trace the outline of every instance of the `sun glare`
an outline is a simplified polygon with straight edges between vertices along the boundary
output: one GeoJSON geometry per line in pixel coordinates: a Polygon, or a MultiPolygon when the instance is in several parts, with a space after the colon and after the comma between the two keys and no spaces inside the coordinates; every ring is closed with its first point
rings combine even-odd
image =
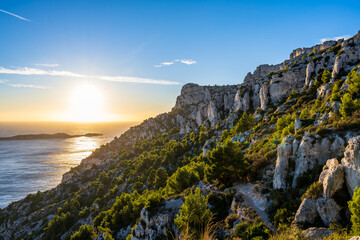
{"type": "Polygon", "coordinates": [[[70,107],[70,112],[68,118],[69,121],[84,122],[93,122],[104,121],[104,114],[103,110],[104,106],[104,101],[102,93],[99,89],[92,85],[80,85],[73,90],[70,95],[69,101],[70,107]]]}

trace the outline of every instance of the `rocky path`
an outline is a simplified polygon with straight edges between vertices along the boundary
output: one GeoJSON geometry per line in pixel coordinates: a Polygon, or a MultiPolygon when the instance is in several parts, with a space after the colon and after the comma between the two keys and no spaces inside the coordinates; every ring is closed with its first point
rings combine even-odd
{"type": "Polygon", "coordinates": [[[272,232],[276,232],[276,230],[270,221],[266,212],[265,213],[267,202],[266,198],[259,193],[254,190],[254,185],[252,184],[240,184],[233,187],[234,190],[243,197],[244,201],[244,204],[252,208],[262,219],[265,224],[270,228],[272,232]]]}

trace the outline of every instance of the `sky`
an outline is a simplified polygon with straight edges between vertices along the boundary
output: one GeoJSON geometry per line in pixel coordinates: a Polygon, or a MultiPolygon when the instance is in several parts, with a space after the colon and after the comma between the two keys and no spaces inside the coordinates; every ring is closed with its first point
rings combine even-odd
{"type": "Polygon", "coordinates": [[[247,73],[252,71],[260,64],[277,64],[288,58],[293,49],[319,44],[323,40],[343,36],[353,36],[360,28],[360,1],[239,1],[205,1],[201,0],[183,1],[168,0],[164,1],[144,0],[113,1],[87,0],[89,1],[49,0],[0,0],[0,121],[139,121],[171,110],[183,85],[190,82],[202,85],[215,85],[240,84],[247,73]]]}

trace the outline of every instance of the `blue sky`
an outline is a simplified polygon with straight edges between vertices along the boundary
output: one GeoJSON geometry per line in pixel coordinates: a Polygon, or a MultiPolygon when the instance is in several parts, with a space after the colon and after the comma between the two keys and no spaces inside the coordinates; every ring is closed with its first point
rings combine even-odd
{"type": "Polygon", "coordinates": [[[0,39],[0,120],[58,120],[56,112],[66,111],[67,94],[78,84],[94,84],[106,97],[107,108],[115,117],[111,120],[138,120],[171,110],[183,84],[190,82],[206,85],[240,84],[246,74],[260,64],[276,64],[288,58],[292,50],[299,47],[311,46],[320,43],[320,39],[355,34],[360,30],[360,1],[168,1],[110,1],[95,1],[40,0],[34,1],[0,0],[0,9],[20,16],[24,19],[0,11],[0,28],[2,33],[0,39]]]}

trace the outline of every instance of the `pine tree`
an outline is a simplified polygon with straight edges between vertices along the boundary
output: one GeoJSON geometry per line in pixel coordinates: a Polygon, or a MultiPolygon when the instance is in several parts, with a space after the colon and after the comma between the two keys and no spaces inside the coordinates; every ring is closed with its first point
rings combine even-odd
{"type": "Polygon", "coordinates": [[[161,187],[164,187],[168,178],[168,174],[167,173],[163,168],[159,168],[158,170],[157,168],[154,184],[155,188],[158,189],[161,187]]]}
{"type": "Polygon", "coordinates": [[[329,82],[331,77],[331,73],[327,70],[324,70],[321,78],[322,82],[325,83],[329,82]]]}
{"type": "Polygon", "coordinates": [[[245,174],[249,166],[248,162],[245,160],[239,143],[233,143],[229,138],[225,143],[215,148],[208,153],[206,157],[208,162],[208,165],[205,170],[205,176],[207,181],[214,184],[226,186],[231,184],[233,182],[239,180],[240,176],[245,174]]]}
{"type": "Polygon", "coordinates": [[[355,235],[359,235],[360,233],[360,188],[356,187],[353,194],[352,201],[349,201],[348,205],[351,212],[351,218],[352,226],[352,230],[355,235]]]}
{"type": "Polygon", "coordinates": [[[201,191],[198,187],[195,192],[191,192],[189,195],[184,198],[185,202],[181,207],[179,211],[180,212],[174,220],[175,224],[181,231],[183,235],[189,234],[194,239],[199,239],[199,237],[204,231],[207,224],[209,224],[212,218],[212,213],[208,207],[208,199],[202,195],[201,191]]]}
{"type": "Polygon", "coordinates": [[[358,99],[354,100],[353,101],[352,96],[350,93],[346,93],[341,99],[341,103],[342,102],[340,105],[341,109],[339,110],[343,117],[351,116],[354,111],[360,108],[360,104],[358,99]]]}
{"type": "Polygon", "coordinates": [[[353,93],[359,94],[360,92],[360,75],[357,70],[357,68],[355,68],[349,73],[347,79],[347,84],[348,82],[350,92],[353,93]]]}

